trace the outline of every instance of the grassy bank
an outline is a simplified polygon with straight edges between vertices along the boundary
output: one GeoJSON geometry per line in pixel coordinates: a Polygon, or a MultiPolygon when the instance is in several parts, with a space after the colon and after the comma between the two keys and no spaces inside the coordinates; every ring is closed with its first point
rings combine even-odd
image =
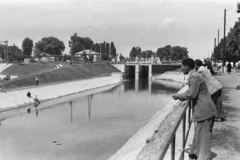
{"type": "Polygon", "coordinates": [[[106,62],[106,64],[102,63],[82,64],[71,65],[65,64],[57,69],[56,66],[57,64],[52,63],[46,64],[41,64],[35,63],[37,64],[30,64],[20,65],[16,64],[11,66],[3,71],[2,72],[1,74],[8,75],[16,75],[19,77],[18,78],[6,81],[1,81],[0,84],[3,88],[7,89],[11,89],[31,86],[35,86],[35,80],[37,77],[39,81],[39,85],[43,85],[51,83],[62,82],[66,81],[79,80],[83,79],[110,75],[110,73],[114,72],[118,72],[120,71],[115,68],[106,62]]]}

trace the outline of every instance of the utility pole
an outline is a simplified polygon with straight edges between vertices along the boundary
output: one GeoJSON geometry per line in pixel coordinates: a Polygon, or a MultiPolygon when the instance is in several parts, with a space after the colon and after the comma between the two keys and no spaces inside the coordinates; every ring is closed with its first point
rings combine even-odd
{"type": "Polygon", "coordinates": [[[218,31],[218,44],[217,57],[219,61],[220,54],[219,50],[220,52],[219,47],[219,28],[218,31]]]}
{"type": "Polygon", "coordinates": [[[102,60],[101,51],[101,42],[100,45],[100,62],[102,60]]]}
{"type": "Polygon", "coordinates": [[[214,53],[215,56],[216,52],[215,54],[216,49],[215,51],[216,45],[216,38],[214,38],[214,46],[211,58],[212,57],[214,53]]]}
{"type": "Polygon", "coordinates": [[[214,38],[214,50],[216,47],[216,38],[214,38]]]}
{"type": "Polygon", "coordinates": [[[223,43],[223,66],[222,69],[223,67],[222,71],[224,74],[225,60],[225,37],[226,23],[226,9],[224,9],[224,28],[223,41],[224,45],[223,43]]]}

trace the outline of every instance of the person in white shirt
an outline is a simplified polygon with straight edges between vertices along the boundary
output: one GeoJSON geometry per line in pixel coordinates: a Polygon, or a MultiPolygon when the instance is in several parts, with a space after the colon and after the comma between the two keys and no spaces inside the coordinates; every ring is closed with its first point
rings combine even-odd
{"type": "Polygon", "coordinates": [[[203,77],[207,85],[209,92],[218,112],[216,119],[218,119],[222,121],[224,121],[226,117],[227,112],[222,109],[222,85],[216,78],[212,76],[210,72],[207,68],[203,67],[203,64],[201,60],[197,59],[196,61],[195,59],[195,68],[203,77]]]}
{"type": "Polygon", "coordinates": [[[219,62],[217,67],[217,71],[220,72],[221,72],[222,63],[220,62],[219,62]]]}

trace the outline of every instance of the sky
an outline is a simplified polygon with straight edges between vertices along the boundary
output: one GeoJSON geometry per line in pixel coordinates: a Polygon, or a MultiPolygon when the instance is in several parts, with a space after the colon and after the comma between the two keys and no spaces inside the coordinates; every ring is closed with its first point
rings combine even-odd
{"type": "Polygon", "coordinates": [[[211,55],[214,45],[214,38],[218,39],[218,28],[220,32],[220,39],[223,38],[224,18],[224,9],[226,9],[226,35],[233,26],[240,16],[236,12],[238,0],[0,0],[0,41],[8,40],[9,45],[15,45],[21,48],[22,42],[28,36],[34,43],[41,40],[41,38],[53,36],[64,42],[66,48],[64,53],[69,53],[68,41],[74,33],[81,37],[90,37],[95,43],[108,42],[114,42],[117,52],[127,57],[133,47],[141,47],[141,51],[148,50],[157,51],[157,49],[166,45],[186,47],[189,51],[188,55],[192,58],[205,58],[211,55]]]}

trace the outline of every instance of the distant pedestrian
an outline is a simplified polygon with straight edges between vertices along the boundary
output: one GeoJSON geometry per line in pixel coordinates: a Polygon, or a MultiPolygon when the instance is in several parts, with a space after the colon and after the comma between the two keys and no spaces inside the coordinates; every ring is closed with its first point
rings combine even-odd
{"type": "Polygon", "coordinates": [[[221,72],[222,64],[221,60],[219,63],[218,61],[217,67],[217,71],[220,72],[221,72]]]}
{"type": "Polygon", "coordinates": [[[232,62],[230,62],[230,63],[233,69],[234,66],[234,63],[232,62]]]}
{"type": "Polygon", "coordinates": [[[228,62],[227,66],[227,70],[230,75],[232,67],[232,66],[230,62],[228,62]]]}
{"type": "Polygon", "coordinates": [[[240,69],[240,61],[235,63],[236,67],[236,71],[237,73],[240,69]]]}
{"type": "Polygon", "coordinates": [[[36,86],[38,86],[38,78],[36,78],[36,86]]]}

